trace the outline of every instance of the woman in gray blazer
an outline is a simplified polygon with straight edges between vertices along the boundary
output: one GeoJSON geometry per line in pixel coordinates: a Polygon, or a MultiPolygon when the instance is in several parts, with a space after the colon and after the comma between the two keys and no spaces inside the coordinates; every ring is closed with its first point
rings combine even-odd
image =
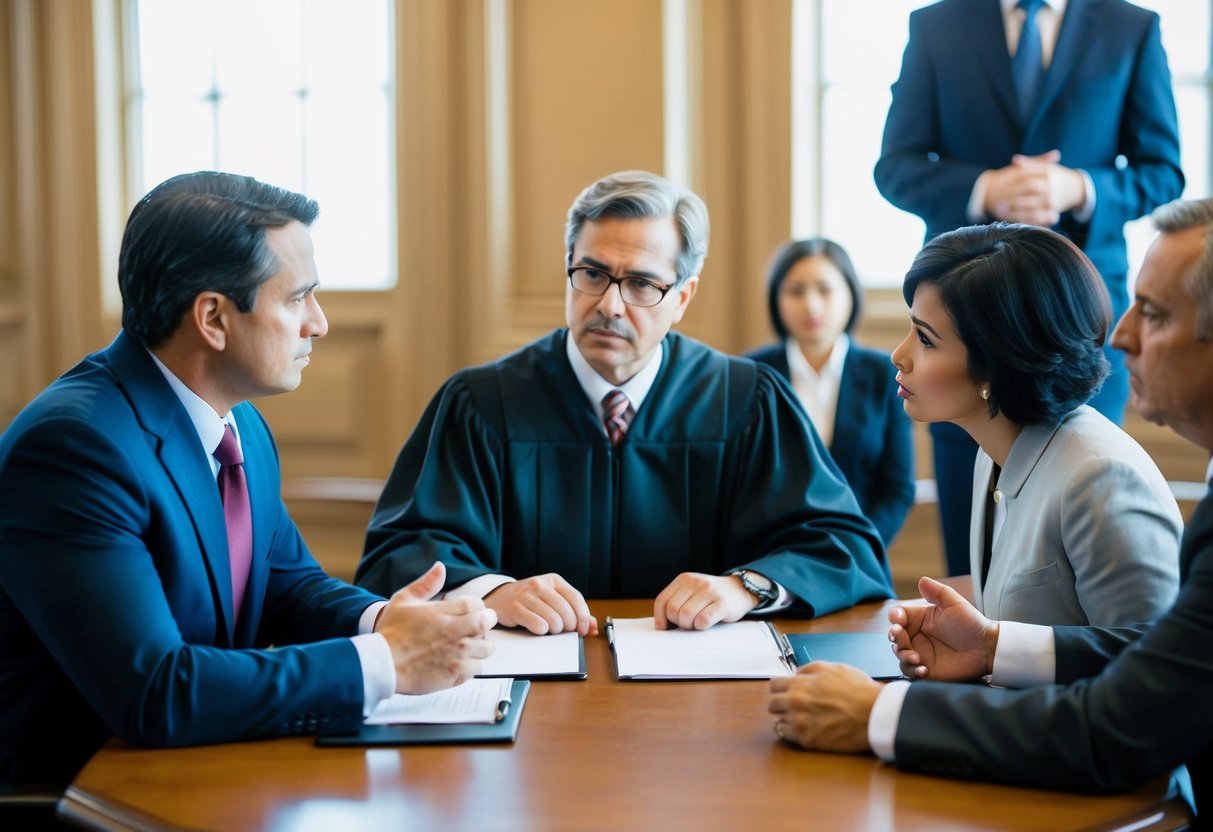
{"type": "Polygon", "coordinates": [[[1110,323],[1109,297],[1090,261],[1067,239],[1046,229],[1001,223],[960,229],[934,238],[919,253],[905,279],[902,292],[910,308],[911,330],[892,355],[905,412],[918,422],[948,421],[966,430],[980,446],[975,466],[970,555],[975,603],[988,617],[1048,625],[1121,625],[1149,621],[1172,605],[1178,586],[1178,544],[1183,525],[1178,506],[1157,466],[1134,440],[1084,402],[1097,391],[1109,369],[1101,351],[1110,323]]]}

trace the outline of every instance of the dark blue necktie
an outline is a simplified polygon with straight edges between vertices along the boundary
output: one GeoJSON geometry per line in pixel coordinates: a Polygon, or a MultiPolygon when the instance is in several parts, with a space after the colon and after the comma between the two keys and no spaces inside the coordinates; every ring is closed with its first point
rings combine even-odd
{"type": "Polygon", "coordinates": [[[1015,53],[1012,59],[1012,73],[1017,92],[1020,113],[1025,123],[1030,120],[1036,99],[1044,73],[1042,49],[1039,29],[1037,27],[1036,14],[1044,0],[1019,0],[1018,7],[1024,10],[1025,16],[1015,53]]]}

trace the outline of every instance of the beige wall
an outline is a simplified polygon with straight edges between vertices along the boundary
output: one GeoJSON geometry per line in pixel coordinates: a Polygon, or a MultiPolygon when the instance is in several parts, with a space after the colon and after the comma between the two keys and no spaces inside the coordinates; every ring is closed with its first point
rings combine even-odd
{"type": "MultiPolygon", "coordinates": [[[[653,0],[399,0],[397,19],[399,282],[395,290],[371,294],[328,292],[321,297],[332,324],[299,391],[261,402],[281,444],[286,476],[383,477],[424,404],[453,369],[499,355],[563,323],[562,225],[566,208],[584,184],[614,169],[640,167],[663,171],[665,146],[663,6],[653,0]]],[[[94,29],[104,30],[120,6],[113,0],[0,0],[0,367],[0,424],[80,355],[109,341],[116,323],[102,314],[101,285],[113,280],[112,239],[133,197],[121,192],[121,120],[114,108],[117,72],[96,72],[94,64],[117,67],[110,45],[94,50],[94,29]]],[[[707,199],[714,232],[699,294],[681,329],[723,350],[739,351],[767,340],[761,269],[790,226],[790,0],[686,0],[689,85],[686,153],[692,186],[707,199]]],[[[905,312],[897,292],[871,296],[861,340],[888,349],[902,336],[905,312]]],[[[1201,458],[1168,433],[1135,423],[1172,478],[1197,480],[1203,472],[1201,458]]],[[[899,578],[930,570],[935,559],[934,523],[918,519],[893,554],[899,578]]],[[[333,549],[357,549],[365,512],[316,513],[300,503],[300,514],[333,549]]]]}

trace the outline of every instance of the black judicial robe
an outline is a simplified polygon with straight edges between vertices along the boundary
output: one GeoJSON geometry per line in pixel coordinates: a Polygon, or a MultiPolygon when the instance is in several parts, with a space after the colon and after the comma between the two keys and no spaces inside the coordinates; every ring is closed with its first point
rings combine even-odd
{"type": "Polygon", "coordinates": [[[525,577],[554,571],[588,597],[655,597],[679,572],[719,573],[745,565],[780,583],[796,597],[798,611],[819,615],[892,594],[883,566],[882,544],[784,380],[770,367],[727,355],[673,332],[666,336],[661,370],[619,447],[614,450],[569,364],[563,328],[498,361],[456,373],[439,391],[401,452],[371,521],[356,582],[387,595],[422,574],[436,559],[446,563],[448,588],[490,572],[525,577]]]}

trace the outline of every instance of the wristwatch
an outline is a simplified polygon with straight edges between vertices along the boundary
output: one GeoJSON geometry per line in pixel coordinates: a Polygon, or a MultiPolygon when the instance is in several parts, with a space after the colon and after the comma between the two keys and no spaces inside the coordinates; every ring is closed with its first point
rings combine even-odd
{"type": "Polygon", "coordinates": [[[744,589],[758,598],[758,602],[753,609],[759,610],[773,604],[778,597],[778,591],[769,578],[750,570],[743,569],[734,573],[740,580],[744,589]]]}

